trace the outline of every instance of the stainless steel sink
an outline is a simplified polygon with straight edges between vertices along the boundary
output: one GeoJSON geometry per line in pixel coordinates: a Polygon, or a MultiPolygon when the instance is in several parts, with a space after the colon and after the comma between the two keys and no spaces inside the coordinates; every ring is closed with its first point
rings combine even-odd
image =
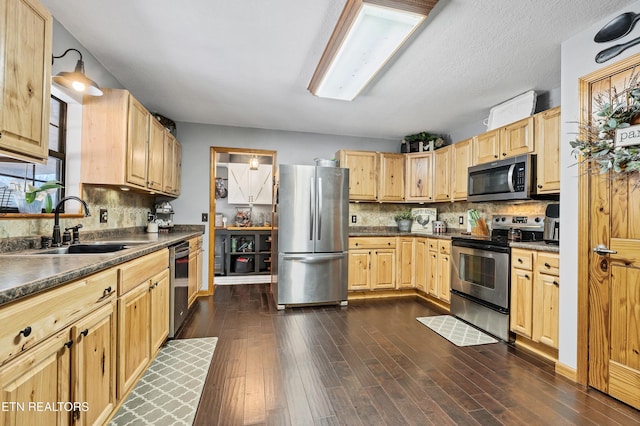
{"type": "Polygon", "coordinates": [[[27,253],[33,255],[52,255],[75,254],[103,254],[114,253],[126,249],[131,248],[136,245],[146,244],[146,242],[97,242],[93,243],[84,243],[47,249],[37,250],[27,253]]]}

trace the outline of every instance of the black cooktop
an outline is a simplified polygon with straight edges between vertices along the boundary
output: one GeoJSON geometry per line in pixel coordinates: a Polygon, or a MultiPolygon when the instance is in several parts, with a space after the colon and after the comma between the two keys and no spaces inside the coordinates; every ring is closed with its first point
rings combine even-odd
{"type": "Polygon", "coordinates": [[[511,241],[530,242],[543,241],[544,223],[541,216],[513,215],[514,216],[504,215],[497,215],[492,217],[491,226],[492,228],[490,236],[486,236],[466,235],[458,237],[454,237],[453,240],[465,240],[471,242],[476,241],[479,243],[490,243],[494,245],[507,247],[511,241]],[[510,239],[509,235],[514,228],[520,231],[520,237],[510,239]]]}

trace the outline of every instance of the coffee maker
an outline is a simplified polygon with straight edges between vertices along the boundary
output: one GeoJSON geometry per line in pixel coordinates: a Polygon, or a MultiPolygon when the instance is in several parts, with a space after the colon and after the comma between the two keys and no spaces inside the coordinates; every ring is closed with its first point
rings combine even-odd
{"type": "Polygon", "coordinates": [[[559,204],[549,204],[546,209],[544,223],[544,230],[543,237],[544,241],[548,244],[552,244],[559,245],[559,228],[560,224],[559,209],[559,204]]]}

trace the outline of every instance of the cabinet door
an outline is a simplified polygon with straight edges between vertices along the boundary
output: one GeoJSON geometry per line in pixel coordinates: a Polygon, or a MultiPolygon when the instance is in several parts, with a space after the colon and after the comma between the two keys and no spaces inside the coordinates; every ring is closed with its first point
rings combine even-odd
{"type": "Polygon", "coordinates": [[[531,271],[524,270],[512,267],[511,272],[511,302],[510,325],[511,330],[528,338],[532,338],[532,314],[533,292],[533,279],[531,271]]]}
{"type": "Polygon", "coordinates": [[[446,302],[450,302],[450,267],[451,269],[450,260],[450,255],[448,254],[438,253],[438,276],[437,280],[438,294],[438,298],[446,302]]]}
{"type": "Polygon", "coordinates": [[[373,251],[371,259],[372,289],[394,289],[396,285],[396,249],[390,249],[388,250],[381,249],[373,251]]]}
{"type": "Polygon", "coordinates": [[[370,290],[370,275],[371,277],[370,264],[371,252],[368,250],[349,250],[348,259],[348,290],[370,290]]]}
{"type": "Polygon", "coordinates": [[[560,189],[560,165],[559,152],[561,133],[561,115],[560,106],[540,113],[534,116],[535,124],[535,143],[537,154],[537,192],[540,194],[559,193],[560,189]]]}
{"type": "Polygon", "coordinates": [[[425,292],[427,291],[427,269],[428,256],[427,239],[423,238],[416,238],[415,245],[415,288],[425,292]]]}
{"type": "Polygon", "coordinates": [[[173,193],[175,190],[175,174],[176,170],[175,165],[175,150],[176,140],[169,132],[163,132],[163,163],[164,161],[163,170],[163,191],[166,193],[173,193]]]}
{"type": "Polygon", "coordinates": [[[72,335],[74,343],[72,368],[74,380],[74,394],[73,401],[80,403],[86,402],[90,410],[78,412],[75,424],[88,425],[103,424],[110,415],[116,404],[116,317],[115,302],[111,302],[77,322],[72,328],[72,335]]]}
{"type": "Polygon", "coordinates": [[[169,269],[165,270],[151,279],[150,294],[150,348],[151,354],[155,354],[162,345],[168,336],[169,332],[169,300],[170,296],[169,277],[169,269]]]}
{"type": "Polygon", "coordinates": [[[340,151],[340,167],[349,168],[349,200],[364,200],[375,201],[378,193],[377,186],[377,153],[365,151],[340,151]]]}
{"type": "Polygon", "coordinates": [[[153,117],[149,115],[150,125],[149,131],[148,162],[147,186],[151,189],[159,191],[163,191],[164,166],[164,137],[165,131],[163,126],[153,117]]]}
{"type": "MultiPolygon", "coordinates": [[[[197,253],[194,252],[190,252],[189,257],[189,262],[188,295],[188,306],[190,307],[195,300],[198,291],[197,284],[198,281],[197,276],[197,253]]],[[[255,265],[255,259],[254,261],[254,267],[255,265]]]]}
{"type": "Polygon", "coordinates": [[[455,201],[467,200],[468,184],[468,168],[474,164],[473,159],[473,139],[468,139],[456,143],[452,145],[452,153],[451,157],[452,161],[451,182],[451,199],[455,201]]]}
{"type": "Polygon", "coordinates": [[[405,156],[401,154],[380,153],[379,162],[380,171],[378,201],[400,201],[404,200],[405,190],[404,176],[405,172],[405,166],[404,164],[405,156]]]}
{"type": "Polygon", "coordinates": [[[127,163],[126,167],[127,173],[127,182],[146,188],[148,159],[147,150],[149,131],[149,112],[133,96],[129,96],[129,105],[127,153],[127,163]]]}
{"type": "Polygon", "coordinates": [[[249,170],[249,174],[251,187],[250,194],[251,192],[251,201],[253,204],[266,205],[272,205],[272,194],[273,190],[272,185],[272,166],[267,164],[260,164],[257,170],[249,170]]]}
{"type": "Polygon", "coordinates": [[[532,116],[513,123],[503,128],[500,133],[501,143],[501,158],[508,157],[528,153],[534,151],[534,120],[532,116]]]}
{"type": "Polygon", "coordinates": [[[437,201],[451,201],[450,196],[451,157],[451,145],[437,150],[434,153],[434,175],[433,184],[434,200],[437,201]]]}
{"type": "Polygon", "coordinates": [[[473,138],[473,147],[475,162],[477,164],[485,163],[497,160],[500,156],[500,129],[495,129],[479,135],[478,135],[473,138]]]}
{"type": "Polygon", "coordinates": [[[439,296],[438,287],[438,253],[434,251],[430,251],[428,254],[428,274],[427,293],[437,298],[439,296]]]}
{"type": "Polygon", "coordinates": [[[172,165],[174,170],[173,175],[173,190],[171,193],[172,195],[179,196],[181,191],[181,163],[182,155],[181,144],[177,141],[175,141],[174,146],[174,156],[172,165]]]}
{"type": "Polygon", "coordinates": [[[52,16],[37,0],[5,0],[0,5],[0,22],[2,27],[0,45],[0,69],[6,72],[0,72],[0,144],[0,150],[11,155],[43,163],[48,158],[48,134],[50,99],[52,42],[52,16]]]}
{"type": "Polygon", "coordinates": [[[399,239],[398,249],[399,257],[397,288],[411,288],[415,286],[415,273],[416,269],[415,248],[415,239],[412,237],[404,237],[399,239]]]}
{"type": "Polygon", "coordinates": [[[558,347],[558,318],[559,298],[559,279],[557,276],[537,273],[535,278],[533,300],[533,320],[532,339],[536,341],[557,349],[558,347]]]}
{"type": "Polygon", "coordinates": [[[426,153],[412,154],[406,154],[406,182],[405,199],[408,201],[433,201],[433,152],[426,153]]]}
{"type": "Polygon", "coordinates": [[[149,347],[149,285],[150,281],[146,280],[138,286],[118,299],[118,351],[117,392],[119,399],[127,393],[139,375],[145,368],[150,360],[149,347]]]}
{"type": "Polygon", "coordinates": [[[65,345],[71,341],[69,329],[66,330],[46,340],[0,368],[0,403],[4,406],[8,404],[23,404],[25,410],[1,410],[0,415],[0,424],[7,426],[36,425],[71,425],[71,413],[64,410],[46,410],[28,409],[29,402],[40,403],[51,403],[71,401],[70,378],[71,350],[65,345]]]}

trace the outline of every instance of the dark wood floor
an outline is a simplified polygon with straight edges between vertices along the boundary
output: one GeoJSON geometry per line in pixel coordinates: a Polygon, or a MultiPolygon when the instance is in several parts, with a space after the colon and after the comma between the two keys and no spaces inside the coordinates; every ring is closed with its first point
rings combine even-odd
{"type": "Polygon", "coordinates": [[[416,321],[416,317],[440,314],[422,301],[410,298],[350,302],[348,307],[311,307],[276,310],[266,284],[217,286],[214,297],[201,298],[179,338],[215,336],[219,339],[197,414],[195,425],[451,425],[455,424],[556,425],[625,425],[640,424],[640,412],[592,389],[586,389],[554,374],[552,366],[503,343],[458,348],[416,321]]]}

